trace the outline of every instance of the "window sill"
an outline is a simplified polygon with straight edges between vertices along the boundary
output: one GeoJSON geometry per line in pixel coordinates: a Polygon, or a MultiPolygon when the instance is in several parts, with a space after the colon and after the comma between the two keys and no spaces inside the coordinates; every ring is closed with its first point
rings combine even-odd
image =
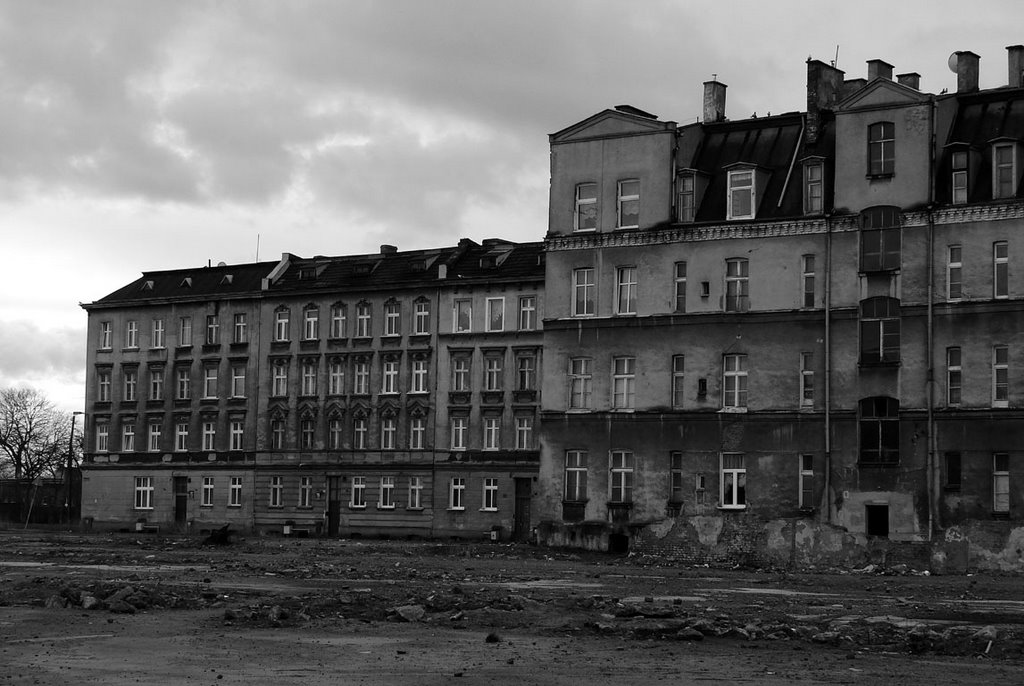
{"type": "Polygon", "coordinates": [[[378,510],[392,511],[396,509],[395,506],[381,506],[379,505],[375,507],[378,510]]]}
{"type": "Polygon", "coordinates": [[[240,509],[241,508],[241,504],[230,504],[227,506],[230,510],[232,508],[236,509],[240,509]]]}
{"type": "Polygon", "coordinates": [[[887,172],[885,173],[869,173],[865,175],[868,180],[887,180],[892,178],[895,176],[894,172],[887,172]]]}
{"type": "Polygon", "coordinates": [[[367,506],[363,505],[357,505],[349,504],[347,509],[354,510],[365,510],[367,506]]]}
{"type": "Polygon", "coordinates": [[[445,509],[450,512],[464,512],[466,508],[462,507],[450,507],[445,509]]]}
{"type": "Polygon", "coordinates": [[[584,229],[577,228],[573,229],[573,234],[586,233],[596,233],[598,228],[594,227],[595,228],[582,228],[584,229]]]}
{"type": "Polygon", "coordinates": [[[900,366],[901,364],[900,360],[887,360],[865,361],[858,361],[858,366],[861,368],[895,368],[900,366]]]}
{"type": "Polygon", "coordinates": [[[420,507],[406,507],[405,509],[408,511],[422,511],[426,508],[420,507]]]}
{"type": "Polygon", "coordinates": [[[1009,407],[1008,401],[994,401],[991,406],[992,409],[1008,409],[1009,407]]]}
{"type": "Polygon", "coordinates": [[[747,509],[747,505],[723,505],[717,506],[717,509],[721,511],[743,511],[747,509]]]}
{"type": "Polygon", "coordinates": [[[480,508],[479,512],[498,512],[498,508],[480,508]]]}
{"type": "Polygon", "coordinates": [[[748,412],[748,407],[739,407],[727,406],[729,407],[724,407],[719,410],[720,413],[732,413],[743,414],[748,412]]]}

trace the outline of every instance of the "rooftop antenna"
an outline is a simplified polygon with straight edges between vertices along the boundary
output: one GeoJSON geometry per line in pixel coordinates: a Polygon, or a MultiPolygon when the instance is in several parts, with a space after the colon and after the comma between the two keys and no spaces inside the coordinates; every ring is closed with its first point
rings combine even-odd
{"type": "Polygon", "coordinates": [[[837,44],[836,49],[835,58],[832,63],[833,68],[839,68],[837,67],[838,63],[839,49],[839,44],[837,44]]]}
{"type": "Polygon", "coordinates": [[[255,262],[259,263],[259,247],[260,235],[258,232],[257,234],[256,249],[255,262]]]}

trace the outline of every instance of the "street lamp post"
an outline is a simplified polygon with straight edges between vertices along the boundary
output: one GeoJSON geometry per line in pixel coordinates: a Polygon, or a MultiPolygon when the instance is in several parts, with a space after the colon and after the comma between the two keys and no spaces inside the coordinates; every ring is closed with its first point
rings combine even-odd
{"type": "Polygon", "coordinates": [[[71,522],[71,501],[74,443],[74,434],[76,417],[85,413],[77,410],[71,413],[71,428],[70,432],[66,471],[65,472],[65,511],[66,521],[70,528],[71,522]]]}

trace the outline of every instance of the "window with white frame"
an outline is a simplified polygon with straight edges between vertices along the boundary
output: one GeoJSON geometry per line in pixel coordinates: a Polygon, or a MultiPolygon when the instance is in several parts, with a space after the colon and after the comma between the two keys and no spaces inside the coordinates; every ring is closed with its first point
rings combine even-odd
{"type": "Polygon", "coordinates": [[[813,353],[809,352],[800,352],[800,407],[813,407],[814,403],[814,376],[813,353]]]}
{"type": "Polygon", "coordinates": [[[428,392],[428,360],[424,359],[413,359],[411,363],[411,393],[424,393],[428,392]]]}
{"type": "Polygon", "coordinates": [[[207,451],[212,451],[216,449],[215,445],[216,437],[216,425],[214,421],[204,421],[202,424],[202,450],[207,451]]]}
{"type": "Polygon", "coordinates": [[[455,417],[451,419],[451,449],[457,451],[465,450],[467,446],[468,418],[464,417],[455,417]]]}
{"type": "Polygon", "coordinates": [[[111,394],[112,376],[110,371],[105,370],[97,372],[97,402],[110,402],[111,398],[111,394]]]}
{"type": "Polygon", "coordinates": [[[229,484],[229,496],[228,507],[240,507],[242,503],[242,477],[236,476],[231,476],[229,484]]]}
{"type": "Polygon", "coordinates": [[[233,364],[231,368],[231,397],[236,398],[240,398],[245,397],[245,387],[246,369],[243,364],[233,364]]]}
{"type": "Polygon", "coordinates": [[[597,183],[582,183],[575,186],[574,231],[591,231],[597,229],[597,183]]]}
{"type": "Polygon", "coordinates": [[[1010,508],[1010,495],[1009,482],[1010,478],[1009,463],[1009,454],[1004,452],[998,452],[993,454],[993,466],[992,470],[993,486],[993,512],[999,514],[1005,514],[1009,512],[1010,508]]]}
{"type": "Polygon", "coordinates": [[[878,122],[868,126],[868,168],[867,172],[869,176],[886,176],[894,174],[895,128],[893,122],[878,122]]]}
{"type": "Polygon", "coordinates": [[[454,477],[450,479],[449,492],[449,498],[448,509],[453,510],[465,510],[464,500],[466,484],[465,478],[459,477],[454,477]]]}
{"type": "Polygon", "coordinates": [[[684,407],[685,401],[684,385],[685,375],[685,355],[673,355],[672,360],[671,397],[672,407],[678,409],[684,407]]]}
{"type": "Polygon", "coordinates": [[[270,428],[271,448],[274,450],[283,450],[285,442],[286,429],[284,420],[279,418],[275,418],[270,421],[270,428]]]}
{"type": "Polygon", "coordinates": [[[384,336],[401,336],[401,314],[400,303],[395,300],[390,300],[384,304],[384,336]]]}
{"type": "Polygon", "coordinates": [[[813,455],[809,454],[801,454],[799,457],[799,500],[798,504],[801,509],[808,509],[814,507],[814,474],[813,455]]]}
{"type": "Polygon", "coordinates": [[[626,314],[637,314],[637,269],[633,266],[618,267],[616,271],[616,313],[621,315],[626,314]]]}
{"type": "Polygon", "coordinates": [[[993,298],[1002,299],[1008,298],[1008,242],[1004,241],[998,241],[993,244],[993,298]]]}
{"type": "Polygon", "coordinates": [[[365,359],[356,359],[353,365],[353,394],[358,395],[368,395],[370,386],[369,382],[370,378],[370,368],[369,361],[365,359]]]}
{"type": "Polygon", "coordinates": [[[743,453],[727,453],[721,453],[720,460],[720,507],[724,509],[742,509],[746,507],[746,495],[745,491],[746,481],[745,456],[743,453]]]}
{"type": "Polygon", "coordinates": [[[612,409],[635,409],[635,396],[636,374],[634,357],[614,357],[613,362],[612,395],[612,409]]]}
{"type": "Polygon", "coordinates": [[[452,357],[452,391],[457,392],[468,392],[470,389],[470,357],[461,354],[452,357]]]}
{"type": "Polygon", "coordinates": [[[138,348],[138,322],[135,320],[130,320],[126,322],[126,329],[125,348],[132,349],[138,348]]]}
{"type": "Polygon", "coordinates": [[[161,318],[152,319],[152,327],[151,346],[152,348],[161,349],[165,347],[165,329],[164,320],[161,318]]]}
{"type": "Polygon", "coordinates": [[[334,303],[330,309],[330,325],[329,336],[333,339],[340,339],[346,337],[347,311],[347,306],[341,303],[334,303]]]}
{"type": "Polygon", "coordinates": [[[414,304],[414,319],[413,317],[414,328],[413,333],[416,335],[425,335],[429,333],[430,329],[430,303],[425,299],[417,299],[414,304]]]}
{"type": "Polygon", "coordinates": [[[946,385],[947,401],[947,405],[952,406],[960,405],[961,401],[962,379],[962,368],[961,347],[948,347],[946,351],[946,371],[947,381],[946,385]]]}
{"type": "Polygon", "coordinates": [[[299,508],[308,508],[312,507],[312,477],[308,476],[302,476],[300,479],[298,505],[299,508]]]}
{"type": "Polygon", "coordinates": [[[273,341],[277,342],[282,342],[290,340],[290,311],[287,309],[281,309],[275,312],[274,329],[273,341]]]}
{"type": "Polygon", "coordinates": [[[572,273],[574,298],[573,302],[572,317],[592,316],[596,313],[595,306],[595,295],[596,291],[595,270],[591,267],[574,269],[572,273]]]}
{"type": "Polygon", "coordinates": [[[288,391],[288,361],[281,359],[274,361],[272,367],[272,396],[282,397],[287,395],[288,391]]]}
{"type": "Polygon", "coordinates": [[[617,228],[637,228],[639,224],[640,184],[638,179],[620,180],[617,185],[617,228]]]}
{"type": "Polygon", "coordinates": [[[385,475],[380,478],[378,509],[395,509],[395,504],[394,494],[395,488],[395,477],[391,475],[385,475]]]}
{"type": "Polygon", "coordinates": [[[149,371],[149,378],[150,382],[149,389],[149,400],[162,400],[164,391],[164,370],[161,368],[151,368],[149,371]]]}
{"type": "Polygon", "coordinates": [[[683,453],[678,451],[674,451],[670,453],[669,486],[669,502],[678,506],[684,499],[683,453]]]}
{"type": "Polygon", "coordinates": [[[632,503],[634,467],[634,454],[630,451],[611,451],[610,486],[611,495],[610,500],[614,503],[632,503]]]}
{"type": "Polygon", "coordinates": [[[396,418],[392,416],[386,416],[381,419],[381,431],[380,448],[383,450],[393,450],[396,448],[397,422],[396,418]]]}
{"type": "Polygon", "coordinates": [[[412,417],[409,423],[409,448],[412,450],[421,450],[426,446],[424,441],[426,429],[426,420],[421,417],[412,417]]]}
{"type": "Polygon", "coordinates": [[[533,434],[534,418],[531,416],[519,416],[515,418],[516,424],[516,450],[529,450],[533,449],[533,434]]]}
{"type": "Polygon", "coordinates": [[[189,316],[184,316],[179,318],[179,326],[178,347],[192,347],[192,318],[189,316]]]}
{"type": "Polygon", "coordinates": [[[531,353],[521,353],[516,355],[516,390],[521,391],[531,391],[536,389],[536,356],[531,353]]]}
{"type": "Polygon", "coordinates": [[[498,478],[485,477],[483,483],[482,511],[498,511],[498,478]]]}
{"type": "Polygon", "coordinates": [[[564,481],[564,502],[586,502],[587,495],[588,453],[584,450],[567,450],[565,456],[564,481]]]}
{"type": "Polygon", "coordinates": [[[109,426],[105,423],[100,423],[95,425],[95,436],[96,434],[95,446],[96,452],[104,453],[109,451],[109,426]]]}
{"type": "Polygon", "coordinates": [[[681,313],[686,311],[686,303],[687,263],[684,261],[674,263],[674,312],[681,313]]]}
{"type": "Polygon", "coordinates": [[[218,368],[210,366],[204,368],[203,398],[216,398],[218,394],[218,368]]]}
{"type": "Polygon", "coordinates": [[[356,417],[353,422],[353,447],[356,449],[367,449],[368,424],[368,420],[364,417],[356,417]]]}
{"type": "Polygon", "coordinates": [[[728,354],[723,357],[723,408],[747,408],[747,384],[748,380],[747,363],[747,356],[743,354],[728,354]]]}
{"type": "Polygon", "coordinates": [[[300,432],[300,447],[304,450],[312,450],[315,445],[315,436],[316,422],[312,417],[307,417],[300,420],[299,426],[300,432]]]}
{"type": "Polygon", "coordinates": [[[421,476],[409,476],[407,508],[417,510],[422,509],[422,502],[423,480],[421,476]]]}
{"type": "Polygon", "coordinates": [[[360,338],[367,338],[371,337],[372,312],[370,303],[364,301],[356,304],[356,328],[355,337],[360,338]]]}
{"type": "Polygon", "coordinates": [[[741,258],[726,259],[726,273],[725,282],[726,286],[725,311],[730,312],[746,312],[749,308],[749,264],[747,259],[741,258]]]}
{"type": "Polygon", "coordinates": [[[229,427],[230,450],[235,451],[240,451],[243,449],[244,433],[244,422],[240,420],[231,420],[229,427]]]}
{"type": "Polygon", "coordinates": [[[968,153],[965,151],[954,151],[951,156],[951,199],[953,204],[965,204],[968,200],[968,153]]]}
{"type": "Polygon", "coordinates": [[[486,298],[487,324],[487,331],[492,332],[497,332],[504,331],[504,298],[500,297],[496,298],[486,298]]]}
{"type": "Polygon", "coordinates": [[[331,395],[343,395],[345,386],[344,381],[345,378],[344,365],[340,358],[332,358],[328,367],[328,393],[331,395]]]}
{"type": "Polygon", "coordinates": [[[519,303],[518,329],[522,331],[531,331],[537,329],[537,305],[536,296],[530,295],[528,296],[520,296],[519,303]]]}
{"type": "Polygon", "coordinates": [[[150,452],[158,452],[161,446],[162,424],[158,421],[153,421],[148,424],[148,441],[147,450],[150,452]]]}
{"type": "Polygon", "coordinates": [[[453,332],[458,333],[465,333],[471,331],[472,314],[472,299],[456,299],[453,304],[453,332]]]}
{"type": "Polygon", "coordinates": [[[138,371],[134,369],[125,369],[123,375],[123,400],[127,402],[134,402],[137,398],[138,371]]]}
{"type": "Polygon", "coordinates": [[[503,357],[496,354],[487,354],[485,357],[485,385],[484,390],[489,391],[498,391],[502,390],[503,384],[503,357]]]}
{"type": "Polygon", "coordinates": [[[353,476],[351,484],[349,508],[366,508],[365,492],[366,486],[366,480],[364,476],[353,476]]]}
{"type": "Polygon", "coordinates": [[[205,338],[203,342],[207,345],[218,345],[220,341],[219,334],[219,317],[216,315],[207,315],[206,320],[205,338]]]}
{"type": "Polygon", "coordinates": [[[343,432],[343,422],[341,418],[337,417],[332,417],[328,422],[328,436],[329,448],[333,450],[338,450],[342,448],[343,432]]]}
{"type": "Polygon", "coordinates": [[[381,394],[398,394],[399,367],[399,360],[386,358],[382,360],[381,394]]]}
{"type": "Polygon", "coordinates": [[[191,370],[187,367],[178,367],[176,370],[176,399],[181,400],[189,400],[191,393],[191,370]]]}
{"type": "Polygon", "coordinates": [[[135,452],[135,424],[131,421],[125,421],[122,425],[122,452],[135,452]]]}
{"type": "Polygon", "coordinates": [[[1008,407],[1009,387],[1009,348],[1005,345],[997,345],[992,348],[992,407],[1008,407]]]}
{"type": "Polygon", "coordinates": [[[693,174],[684,174],[679,177],[678,182],[677,205],[677,221],[689,223],[694,221],[695,217],[695,178],[693,174]]]}
{"type": "Polygon", "coordinates": [[[947,300],[959,300],[963,297],[962,286],[962,245],[948,245],[947,250],[946,280],[947,300]]]}
{"type": "Polygon", "coordinates": [[[742,219],[753,219],[755,215],[756,201],[754,174],[753,170],[738,170],[728,172],[727,219],[731,220],[742,219]]]}
{"type": "Polygon", "coordinates": [[[306,307],[303,311],[303,340],[317,340],[319,337],[319,309],[315,307],[306,307]]]}
{"type": "Polygon", "coordinates": [[[804,165],[804,208],[805,214],[817,214],[823,212],[823,164],[816,161],[814,162],[809,162],[804,165]]]}
{"type": "Polygon", "coordinates": [[[816,301],[815,296],[816,290],[815,285],[815,277],[816,263],[815,255],[812,254],[802,255],[801,261],[802,271],[801,277],[802,293],[801,307],[806,308],[811,308],[815,307],[816,301]]]}
{"type": "Polygon", "coordinates": [[[1016,159],[1016,145],[1012,143],[1004,143],[993,146],[993,199],[1010,198],[1015,197],[1017,186],[1016,159]]]}
{"type": "Polygon", "coordinates": [[[201,506],[206,507],[212,507],[214,499],[214,489],[215,481],[214,477],[203,477],[201,497],[201,506]]]}
{"type": "Polygon", "coordinates": [[[592,408],[592,358],[573,358],[569,360],[568,381],[568,404],[570,410],[588,410],[592,408]]]}
{"type": "Polygon", "coordinates": [[[247,314],[243,312],[238,312],[233,315],[233,333],[232,342],[235,344],[244,344],[248,342],[248,337],[247,314]]]}
{"type": "Polygon", "coordinates": [[[153,498],[154,492],[153,477],[135,477],[134,502],[134,509],[141,510],[152,510],[154,506],[153,498]]]}
{"type": "Polygon", "coordinates": [[[184,452],[188,450],[189,425],[184,421],[177,421],[175,424],[175,443],[174,447],[176,452],[184,452]]]}
{"type": "Polygon", "coordinates": [[[112,324],[108,321],[99,322],[99,349],[108,350],[112,348],[112,324]]]}
{"type": "Polygon", "coordinates": [[[484,417],[484,427],[483,446],[484,450],[492,451],[500,449],[500,418],[496,417],[484,417]]]}

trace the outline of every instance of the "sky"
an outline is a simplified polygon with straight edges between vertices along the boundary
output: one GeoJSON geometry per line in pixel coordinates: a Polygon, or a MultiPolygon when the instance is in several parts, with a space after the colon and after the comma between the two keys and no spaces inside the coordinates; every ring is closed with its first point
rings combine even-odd
{"type": "Polygon", "coordinates": [[[0,253],[5,277],[0,286],[0,388],[35,386],[64,411],[83,409],[87,316],[78,304],[96,301],[147,271],[278,259],[284,251],[302,256],[371,253],[385,243],[412,250],[496,237],[517,241],[541,240],[547,230],[548,135],[614,105],[629,104],[681,124],[699,119],[704,81],[716,78],[728,86],[726,112],[730,120],[805,109],[806,59],[836,61],[848,78],[866,77],[868,59],[887,60],[897,73],[919,72],[922,90],[937,93],[957,86],[946,62],[951,52],[968,49],[980,55],[982,89],[1007,84],[1006,46],[1024,43],[1024,5],[1018,0],[753,1],[585,0],[210,0],[0,0],[0,253]]]}

